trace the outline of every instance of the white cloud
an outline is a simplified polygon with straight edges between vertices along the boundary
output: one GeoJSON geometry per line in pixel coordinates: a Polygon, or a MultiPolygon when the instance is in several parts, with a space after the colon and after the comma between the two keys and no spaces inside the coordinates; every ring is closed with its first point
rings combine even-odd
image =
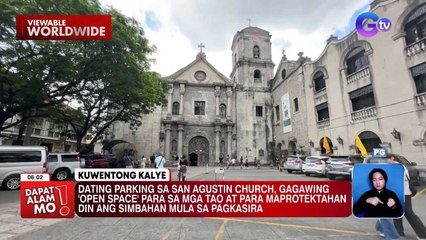
{"type": "Polygon", "coordinates": [[[271,0],[267,1],[261,0],[217,0],[213,1],[189,0],[145,0],[141,1],[135,0],[101,0],[102,4],[111,5],[126,15],[136,18],[144,28],[146,35],[151,43],[157,47],[157,52],[151,57],[157,60],[152,66],[153,70],[158,72],[163,76],[170,75],[194,60],[198,50],[197,45],[202,41],[206,47],[205,51],[209,62],[225,75],[229,76],[231,69],[231,48],[232,39],[236,32],[248,26],[248,19],[251,18],[251,25],[259,27],[271,33],[273,45],[272,50],[273,60],[277,65],[281,57],[281,49],[285,47],[287,58],[292,59],[297,59],[297,53],[301,51],[313,59],[317,58],[324,48],[326,39],[337,30],[343,30],[356,10],[366,5],[370,0],[347,1],[333,0],[314,1],[310,0],[271,0]],[[159,22],[160,29],[150,29],[145,20],[146,11],[151,13],[159,22]]]}

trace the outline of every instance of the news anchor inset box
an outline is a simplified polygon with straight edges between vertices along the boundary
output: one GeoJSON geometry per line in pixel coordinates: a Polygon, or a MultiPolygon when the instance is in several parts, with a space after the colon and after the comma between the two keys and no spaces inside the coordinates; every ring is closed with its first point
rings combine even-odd
{"type": "MultiPolygon", "coordinates": [[[[359,218],[399,218],[403,216],[404,212],[404,167],[400,164],[358,164],[354,166],[353,173],[352,196],[353,194],[353,215],[359,218]]],[[[382,151],[375,156],[384,158],[385,152],[382,151]]]]}
{"type": "Polygon", "coordinates": [[[112,34],[112,19],[111,15],[16,15],[16,39],[19,40],[111,40],[112,34]]]}

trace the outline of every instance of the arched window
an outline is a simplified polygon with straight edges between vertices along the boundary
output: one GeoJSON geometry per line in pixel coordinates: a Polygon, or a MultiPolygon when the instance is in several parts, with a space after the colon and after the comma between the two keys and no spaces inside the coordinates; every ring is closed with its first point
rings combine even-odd
{"type": "Polygon", "coordinates": [[[425,63],[418,65],[410,69],[411,71],[411,73],[415,83],[417,92],[419,94],[426,92],[426,63],[425,63]]]}
{"type": "Polygon", "coordinates": [[[225,155],[225,141],[222,140],[220,143],[220,151],[223,156],[225,155]]]}
{"type": "Polygon", "coordinates": [[[260,50],[259,46],[255,45],[253,48],[253,57],[256,58],[260,58],[260,50]]]}
{"type": "Polygon", "coordinates": [[[171,151],[172,153],[176,153],[177,151],[177,141],[175,140],[173,140],[172,143],[171,151]]]}
{"type": "MultiPolygon", "coordinates": [[[[374,147],[375,148],[381,148],[380,144],[382,143],[380,138],[373,132],[369,131],[365,131],[361,133],[360,132],[359,137],[360,139],[366,149],[368,153],[371,153],[374,147]]],[[[359,149],[357,147],[357,152],[360,153],[359,149]]]]}
{"type": "Polygon", "coordinates": [[[288,154],[296,154],[297,152],[296,143],[293,141],[289,141],[288,146],[288,154]]]}
{"type": "Polygon", "coordinates": [[[414,11],[408,15],[407,19],[405,20],[405,24],[404,29],[405,33],[406,45],[410,45],[415,43],[421,40],[425,40],[426,36],[426,4],[423,4],[414,11]]]}
{"type": "Polygon", "coordinates": [[[220,104],[219,109],[219,113],[221,118],[225,118],[226,116],[226,105],[224,104],[220,104]]]}
{"type": "Polygon", "coordinates": [[[261,78],[261,71],[257,69],[254,71],[254,80],[260,80],[261,78]]]}
{"type": "MultiPolygon", "coordinates": [[[[321,138],[320,142],[321,154],[326,154],[326,150],[323,145],[325,144],[323,144],[324,142],[324,138],[321,138]]],[[[332,155],[333,151],[333,144],[331,140],[329,139],[331,138],[326,137],[328,143],[330,147],[331,153],[332,155]]]]}
{"type": "Polygon", "coordinates": [[[284,80],[286,76],[286,69],[282,69],[281,74],[281,78],[284,80]]]}
{"type": "Polygon", "coordinates": [[[314,80],[315,92],[320,92],[318,91],[322,90],[326,88],[326,85],[323,72],[320,71],[318,72],[314,75],[314,80]]]}
{"type": "Polygon", "coordinates": [[[347,75],[357,72],[364,68],[368,66],[368,60],[364,49],[360,47],[356,47],[350,52],[349,53],[346,59],[347,75]]]}
{"type": "Polygon", "coordinates": [[[179,102],[174,102],[172,108],[172,115],[179,115],[179,110],[180,106],[179,102]]]}

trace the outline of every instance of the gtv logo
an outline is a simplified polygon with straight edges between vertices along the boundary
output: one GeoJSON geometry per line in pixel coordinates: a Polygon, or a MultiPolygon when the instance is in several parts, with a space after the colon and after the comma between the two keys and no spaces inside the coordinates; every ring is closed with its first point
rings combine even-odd
{"type": "Polygon", "coordinates": [[[359,34],[360,34],[365,37],[371,37],[377,34],[379,30],[383,32],[389,31],[391,27],[391,21],[387,18],[383,18],[379,19],[379,18],[375,13],[369,12],[365,12],[358,16],[356,20],[356,28],[359,34]],[[363,27],[363,23],[365,19],[366,20],[369,19],[373,20],[373,23],[368,23],[365,30],[363,27]]]}

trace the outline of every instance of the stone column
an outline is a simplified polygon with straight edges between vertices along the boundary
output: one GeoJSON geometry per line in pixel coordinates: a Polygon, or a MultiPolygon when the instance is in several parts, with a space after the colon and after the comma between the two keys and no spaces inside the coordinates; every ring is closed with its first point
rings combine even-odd
{"type": "Polygon", "coordinates": [[[231,118],[231,103],[232,89],[231,87],[227,87],[226,96],[227,94],[227,110],[226,117],[229,121],[231,118]]]}
{"type": "Polygon", "coordinates": [[[171,118],[172,112],[172,104],[173,106],[172,98],[173,90],[173,86],[172,84],[168,85],[170,86],[170,88],[168,92],[168,106],[167,115],[170,115],[171,118]]]}
{"type": "Polygon", "coordinates": [[[219,107],[220,103],[219,99],[220,95],[220,88],[221,87],[217,86],[215,88],[215,98],[216,102],[215,106],[216,110],[216,117],[217,119],[220,118],[220,109],[219,107]]]}
{"type": "Polygon", "coordinates": [[[179,114],[182,115],[184,114],[184,100],[185,88],[185,84],[181,83],[180,86],[180,99],[179,110],[179,114]]]}
{"type": "Polygon", "coordinates": [[[182,156],[183,152],[183,138],[184,126],[181,124],[179,124],[178,127],[178,157],[180,158],[182,156]]]}
{"type": "Polygon", "coordinates": [[[227,153],[232,159],[232,148],[231,150],[232,146],[232,126],[228,126],[227,129],[227,135],[228,133],[227,137],[228,139],[227,144],[228,146],[227,153]]]}
{"type": "Polygon", "coordinates": [[[214,165],[214,163],[219,161],[220,149],[220,126],[216,126],[215,133],[216,137],[215,135],[215,155],[213,163],[214,165]]]}
{"type": "Polygon", "coordinates": [[[171,131],[171,125],[169,122],[165,127],[165,150],[164,155],[166,159],[167,160],[171,160],[170,157],[170,147],[171,141],[170,143],[171,131]]]}

